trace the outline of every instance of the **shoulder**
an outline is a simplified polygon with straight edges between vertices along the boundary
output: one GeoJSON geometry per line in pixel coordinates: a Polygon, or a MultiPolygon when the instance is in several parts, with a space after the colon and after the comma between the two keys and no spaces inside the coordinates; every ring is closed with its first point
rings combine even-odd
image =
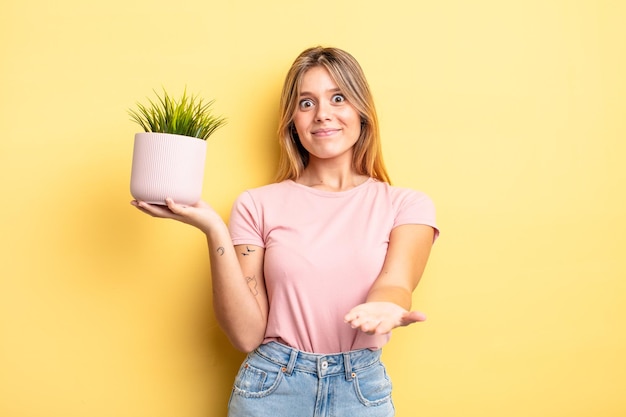
{"type": "Polygon", "coordinates": [[[394,227],[405,224],[423,224],[431,226],[435,229],[436,237],[439,233],[438,226],[437,228],[435,206],[433,200],[424,192],[410,188],[394,186],[387,183],[381,183],[379,182],[374,184],[387,195],[394,212],[394,227]]]}
{"type": "Polygon", "coordinates": [[[244,206],[263,204],[279,201],[291,188],[291,181],[283,181],[281,182],[264,185],[255,188],[251,188],[244,191],[235,199],[235,206],[246,205],[244,206]]]}
{"type": "Polygon", "coordinates": [[[371,182],[371,187],[377,190],[377,193],[385,194],[395,208],[399,208],[406,205],[415,205],[435,208],[431,198],[425,192],[410,188],[390,185],[389,183],[376,181],[371,182]]]}
{"type": "Polygon", "coordinates": [[[290,181],[284,181],[277,183],[273,183],[257,187],[244,190],[237,198],[239,200],[254,199],[254,200],[266,198],[271,198],[277,195],[284,194],[290,188],[290,181]]]}
{"type": "Polygon", "coordinates": [[[284,193],[291,188],[292,181],[287,180],[281,182],[269,184],[245,190],[241,195],[245,195],[246,194],[256,198],[270,197],[275,195],[284,193]]]}
{"type": "Polygon", "coordinates": [[[391,187],[393,199],[395,203],[402,204],[409,204],[422,206],[427,207],[432,207],[434,210],[434,205],[433,201],[426,193],[421,191],[408,188],[398,187],[391,187]]]}

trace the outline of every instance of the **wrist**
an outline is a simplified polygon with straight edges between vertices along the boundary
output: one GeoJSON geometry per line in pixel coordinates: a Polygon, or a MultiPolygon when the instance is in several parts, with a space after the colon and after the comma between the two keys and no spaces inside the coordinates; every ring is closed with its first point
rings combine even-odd
{"type": "Polygon", "coordinates": [[[224,221],[218,216],[216,216],[217,218],[208,221],[200,228],[207,238],[208,244],[217,243],[223,244],[223,242],[226,238],[230,243],[230,233],[224,221]]]}

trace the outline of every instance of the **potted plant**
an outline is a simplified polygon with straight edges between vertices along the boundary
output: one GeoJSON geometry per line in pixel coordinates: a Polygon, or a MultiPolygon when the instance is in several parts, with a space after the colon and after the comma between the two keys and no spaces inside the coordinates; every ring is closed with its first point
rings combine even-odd
{"type": "Polygon", "coordinates": [[[185,90],[180,100],[173,99],[164,89],[162,97],[157,94],[158,101],[149,100],[149,105],[137,104],[137,109],[129,109],[131,119],[140,125],[144,131],[135,135],[133,153],[131,175],[131,194],[135,199],[154,204],[165,204],[165,200],[168,196],[178,203],[190,205],[201,199],[206,153],[206,140],[220,127],[226,123],[225,118],[213,115],[212,108],[213,100],[207,102],[193,95],[189,96],[185,90]]]}

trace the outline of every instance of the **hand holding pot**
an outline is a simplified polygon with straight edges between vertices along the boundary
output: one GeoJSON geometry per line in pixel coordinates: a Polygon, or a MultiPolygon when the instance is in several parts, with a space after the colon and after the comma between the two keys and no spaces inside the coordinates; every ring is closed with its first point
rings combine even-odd
{"type": "Polygon", "coordinates": [[[146,203],[146,202],[134,200],[130,203],[143,212],[153,217],[171,219],[185,223],[195,227],[206,233],[215,225],[224,223],[219,215],[209,204],[202,200],[192,205],[184,205],[175,203],[171,198],[165,198],[166,206],[146,203]]]}

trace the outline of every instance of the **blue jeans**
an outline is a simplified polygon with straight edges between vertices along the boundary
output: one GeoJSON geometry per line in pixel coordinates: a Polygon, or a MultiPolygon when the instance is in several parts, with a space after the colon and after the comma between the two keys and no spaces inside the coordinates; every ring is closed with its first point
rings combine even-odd
{"type": "Polygon", "coordinates": [[[391,382],[380,359],[381,350],[373,351],[366,349],[330,355],[305,353],[276,342],[270,342],[260,346],[248,355],[237,375],[229,402],[228,417],[393,417],[395,412],[391,397],[391,382]]]}

